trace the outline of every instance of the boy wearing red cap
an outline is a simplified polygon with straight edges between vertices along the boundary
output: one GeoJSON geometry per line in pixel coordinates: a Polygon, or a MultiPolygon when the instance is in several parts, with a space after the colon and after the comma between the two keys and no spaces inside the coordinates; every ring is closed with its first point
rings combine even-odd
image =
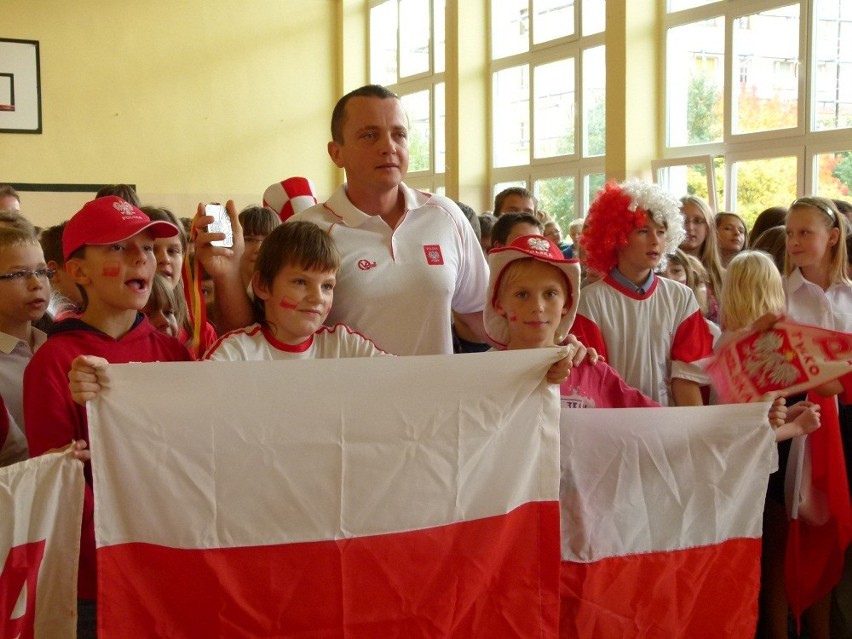
{"type": "MultiPolygon", "coordinates": [[[[113,363],[190,360],[189,351],[175,339],[155,330],[141,312],[147,302],[155,272],[154,239],[175,236],[179,230],[168,222],[151,220],[135,206],[115,196],[107,196],[88,202],[68,223],[63,234],[65,268],[82,293],[83,311],[80,317],[61,321],[54,325],[45,344],[37,351],[24,373],[24,409],[30,454],[34,456],[68,444],[72,440],[89,440],[85,407],[73,402],[69,389],[69,372],[73,366],[86,366],[97,359],[80,356],[96,356],[113,363]]],[[[93,523],[93,501],[91,468],[87,462],[85,469],[86,484],[78,581],[78,598],[93,601],[96,596],[95,551],[93,523]]]]}
{"type": "MultiPolygon", "coordinates": [[[[559,247],[550,239],[537,235],[526,235],[515,239],[508,246],[496,248],[489,252],[490,274],[484,316],[485,328],[490,339],[506,350],[529,348],[552,347],[563,342],[574,321],[580,294],[580,267],[577,259],[565,259],[559,247]]],[[[562,406],[572,408],[591,408],[652,407],[658,404],[625,383],[612,368],[602,361],[593,362],[587,359],[571,368],[567,379],[561,383],[562,406]]]]}

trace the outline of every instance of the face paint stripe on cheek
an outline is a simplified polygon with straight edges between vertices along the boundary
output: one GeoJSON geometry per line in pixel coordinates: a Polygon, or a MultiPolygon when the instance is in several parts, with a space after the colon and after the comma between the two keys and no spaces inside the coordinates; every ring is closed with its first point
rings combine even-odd
{"type": "Polygon", "coordinates": [[[118,277],[120,273],[121,267],[120,262],[111,260],[104,262],[102,270],[102,275],[105,277],[118,277]]]}
{"type": "Polygon", "coordinates": [[[295,309],[297,305],[296,303],[292,302],[286,298],[282,298],[282,299],[279,304],[280,308],[291,309],[295,309]]]}

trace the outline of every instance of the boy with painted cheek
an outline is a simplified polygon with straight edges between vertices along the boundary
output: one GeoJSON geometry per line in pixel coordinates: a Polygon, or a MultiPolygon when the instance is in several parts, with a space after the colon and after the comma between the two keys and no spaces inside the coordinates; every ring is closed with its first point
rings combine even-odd
{"type": "MultiPolygon", "coordinates": [[[[55,323],[44,345],[36,352],[24,373],[24,410],[30,454],[34,456],[68,445],[71,440],[88,442],[88,427],[85,406],[74,402],[69,385],[95,383],[98,369],[109,363],[183,361],[190,359],[190,354],[178,340],[155,330],[141,312],[147,302],[155,272],[154,239],[176,236],[178,229],[165,221],[152,221],[138,208],[115,196],[108,196],[88,202],[67,224],[62,239],[66,270],[80,289],[83,300],[82,315],[55,323]]],[[[91,467],[85,466],[86,483],[78,581],[78,597],[82,600],[95,600],[96,576],[91,467]]],[[[94,612],[91,603],[80,607],[81,617],[91,618],[94,612]]]]}
{"type": "MultiPolygon", "coordinates": [[[[574,321],[580,294],[580,265],[577,259],[565,259],[557,244],[544,236],[528,235],[517,238],[508,246],[491,250],[489,254],[490,275],[487,301],[484,311],[484,323],[490,339],[502,350],[550,347],[563,343],[574,321]]],[[[561,382],[560,394],[564,408],[621,407],[647,407],[660,405],[623,381],[616,371],[593,355],[573,362],[561,382]]]]}

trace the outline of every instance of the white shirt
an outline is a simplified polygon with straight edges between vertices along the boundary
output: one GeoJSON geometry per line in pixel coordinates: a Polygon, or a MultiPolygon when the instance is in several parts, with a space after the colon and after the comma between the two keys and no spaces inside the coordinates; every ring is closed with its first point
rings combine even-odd
{"type": "Polygon", "coordinates": [[[248,327],[227,333],[214,343],[205,355],[205,359],[216,361],[255,361],[367,357],[387,355],[368,339],[343,325],[337,325],[332,328],[323,327],[302,343],[295,345],[285,344],[277,340],[259,324],[254,324],[248,327]]]}
{"type": "Polygon", "coordinates": [[[2,396],[7,408],[17,425],[25,433],[25,427],[23,405],[23,378],[24,370],[31,360],[34,353],[47,339],[46,334],[40,330],[33,328],[32,333],[33,348],[28,342],[8,334],[0,332],[0,396],[2,396]]]}
{"type": "Polygon", "coordinates": [[[470,224],[452,201],[442,196],[416,191],[400,184],[405,200],[405,213],[395,229],[391,229],[383,219],[360,211],[348,199],[343,184],[326,203],[309,208],[290,219],[312,221],[329,232],[341,254],[341,266],[334,293],[334,304],[327,320],[329,324],[342,323],[370,338],[381,349],[397,355],[436,354],[452,354],[451,309],[461,313],[479,312],[484,308],[488,275],[487,263],[470,224]]]}
{"type": "Polygon", "coordinates": [[[596,325],[604,342],[609,365],[617,371],[628,385],[638,389],[658,403],[666,406],[669,401],[669,383],[672,378],[686,379],[701,385],[709,381],[704,373],[691,363],[712,354],[712,338],[692,291],[684,285],[665,278],[656,277],[647,292],[641,295],[630,291],[609,276],[584,288],[578,306],[578,324],[589,320],[596,325]]]}
{"type": "Polygon", "coordinates": [[[852,332],[852,286],[845,284],[834,284],[825,291],[819,286],[805,279],[798,268],[783,279],[786,298],[786,310],[789,317],[798,322],[809,324],[836,331],[852,332]]]}

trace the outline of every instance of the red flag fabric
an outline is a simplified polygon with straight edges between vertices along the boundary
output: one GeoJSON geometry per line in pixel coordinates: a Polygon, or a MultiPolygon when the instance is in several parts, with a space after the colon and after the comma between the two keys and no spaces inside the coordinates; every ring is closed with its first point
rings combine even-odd
{"type": "Polygon", "coordinates": [[[108,388],[89,407],[99,579],[99,636],[240,637],[277,636],[314,637],[556,637],[558,632],[559,534],[559,402],[557,387],[544,383],[545,370],[559,356],[556,348],[479,355],[189,364],[135,364],[108,367],[108,388]],[[203,388],[204,408],[190,399],[203,388]]]}
{"type": "Polygon", "coordinates": [[[562,549],[560,636],[590,639],[645,637],[753,637],[756,625],[762,509],[769,475],[777,461],[772,430],[767,421],[768,403],[687,408],[589,409],[564,410],[561,422],[562,478],[560,490],[562,549]]]}
{"type": "Polygon", "coordinates": [[[35,637],[74,637],[76,632],[77,573],[84,490],[83,465],[66,453],[51,453],[0,469],[0,555],[0,637],[31,639],[35,637]]]}
{"type": "Polygon", "coordinates": [[[797,323],[786,319],[776,323],[769,331],[746,331],[725,344],[712,359],[707,369],[719,397],[725,402],[745,402],[754,401],[773,391],[782,392],[785,396],[794,395],[852,373],[852,334],[797,323]]]}
{"type": "Polygon", "coordinates": [[[788,479],[792,476],[797,480],[787,482],[786,492],[792,512],[788,530],[785,567],[785,586],[790,607],[797,619],[803,611],[829,593],[838,582],[843,570],[845,549],[852,543],[852,512],[840,431],[836,398],[810,393],[807,398],[820,406],[821,427],[817,431],[797,439],[808,444],[809,468],[804,465],[804,456],[795,456],[792,448],[788,466],[788,479]],[[797,486],[799,490],[790,490],[790,484],[797,486]],[[808,490],[801,490],[804,483],[808,490]]]}

